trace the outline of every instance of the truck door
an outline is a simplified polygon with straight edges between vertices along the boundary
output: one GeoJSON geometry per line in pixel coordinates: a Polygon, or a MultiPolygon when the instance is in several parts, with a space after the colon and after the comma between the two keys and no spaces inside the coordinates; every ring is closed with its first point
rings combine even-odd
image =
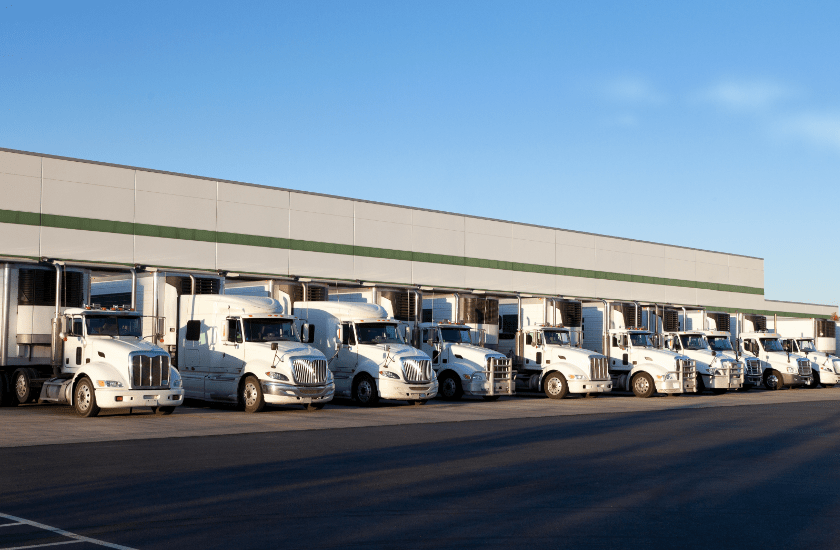
{"type": "Polygon", "coordinates": [[[351,386],[352,382],[353,374],[356,368],[358,359],[357,354],[357,346],[353,323],[342,323],[342,341],[336,357],[330,364],[330,368],[334,375],[336,386],[336,392],[349,394],[352,390],[351,386]]]}
{"type": "Polygon", "coordinates": [[[245,351],[241,319],[237,317],[230,317],[225,319],[225,324],[223,332],[223,345],[218,363],[212,365],[208,363],[207,375],[205,379],[205,398],[209,400],[235,402],[238,398],[238,382],[244,367],[244,357],[245,351]]]}
{"type": "Polygon", "coordinates": [[[80,368],[86,361],[84,346],[84,325],[82,316],[65,317],[65,331],[66,341],[64,344],[64,361],[63,370],[66,372],[74,372],[80,368]]]}
{"type": "Polygon", "coordinates": [[[629,352],[626,335],[618,334],[610,335],[611,355],[611,362],[610,367],[619,370],[630,370],[629,352]]]}
{"type": "Polygon", "coordinates": [[[432,358],[433,369],[438,372],[441,365],[441,353],[438,349],[440,344],[438,336],[438,330],[435,328],[427,328],[422,330],[421,350],[425,352],[428,356],[432,358]]]}
{"type": "Polygon", "coordinates": [[[200,359],[200,351],[203,340],[205,347],[207,337],[206,332],[200,320],[187,320],[185,336],[180,344],[178,356],[179,368],[185,391],[185,397],[199,399],[204,399],[204,379],[206,375],[206,367],[202,367],[200,359]]]}

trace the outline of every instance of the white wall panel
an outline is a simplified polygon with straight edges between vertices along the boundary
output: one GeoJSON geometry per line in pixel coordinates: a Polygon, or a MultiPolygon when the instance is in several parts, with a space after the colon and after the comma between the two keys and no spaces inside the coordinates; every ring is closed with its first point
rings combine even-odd
{"type": "Polygon", "coordinates": [[[663,277],[663,275],[666,271],[665,266],[666,261],[664,257],[654,257],[648,256],[632,255],[631,262],[631,269],[630,274],[635,275],[654,277],[663,277]]]}
{"type": "Polygon", "coordinates": [[[354,262],[354,278],[365,281],[375,281],[406,284],[412,284],[412,262],[398,260],[366,257],[356,256],[354,262]]]}
{"type": "Polygon", "coordinates": [[[220,201],[217,206],[217,231],[241,234],[285,238],[289,238],[289,210],[287,209],[241,203],[227,202],[220,201]]]}
{"type": "Polygon", "coordinates": [[[520,292],[528,293],[553,294],[557,292],[556,287],[556,276],[547,274],[523,272],[513,272],[510,277],[510,288],[515,289],[520,292]]]}
{"type": "Polygon", "coordinates": [[[465,239],[463,231],[459,231],[444,229],[418,226],[414,225],[411,240],[411,251],[418,252],[465,257],[465,239]]]}
{"type": "Polygon", "coordinates": [[[125,189],[134,189],[135,170],[131,169],[78,162],[48,158],[43,158],[43,175],[44,179],[74,182],[109,187],[117,187],[125,189]]]}
{"type": "Polygon", "coordinates": [[[413,282],[415,284],[429,286],[441,286],[461,288],[466,287],[465,280],[466,267],[456,265],[436,264],[420,262],[412,262],[413,282]]]}
{"type": "Polygon", "coordinates": [[[10,174],[0,172],[0,197],[2,197],[2,201],[0,201],[0,209],[7,210],[12,210],[37,213],[40,211],[41,183],[40,176],[29,176],[10,174]]]}
{"type": "Polygon", "coordinates": [[[412,212],[412,224],[418,227],[435,228],[464,232],[465,230],[465,217],[456,215],[420,210],[416,210],[412,212]]]}
{"type": "Polygon", "coordinates": [[[58,258],[91,261],[97,261],[133,264],[133,236],[101,232],[43,227],[41,231],[41,255],[51,258],[58,258]]]}
{"type": "Polygon", "coordinates": [[[717,283],[728,284],[729,280],[729,267],[717,264],[711,264],[700,262],[696,262],[695,267],[695,279],[698,281],[717,283]]]}
{"type": "Polygon", "coordinates": [[[465,237],[465,256],[471,258],[475,258],[506,261],[510,261],[511,255],[511,238],[466,232],[465,237]]]}
{"type": "Polygon", "coordinates": [[[588,278],[564,276],[555,276],[555,292],[560,295],[587,297],[595,297],[597,294],[597,280],[588,278]]]}
{"type": "Polygon", "coordinates": [[[406,208],[394,206],[389,206],[363,202],[354,202],[355,217],[358,219],[373,220],[393,223],[398,224],[412,224],[412,211],[406,208]]]}
{"type": "Polygon", "coordinates": [[[352,216],[348,217],[301,211],[292,209],[290,213],[291,220],[290,235],[292,239],[350,245],[354,245],[354,220],[352,216]]]}
{"type": "Polygon", "coordinates": [[[467,288],[497,290],[507,291],[512,289],[512,272],[503,270],[469,267],[465,267],[465,272],[464,283],[467,288]]]}
{"type": "Polygon", "coordinates": [[[290,192],[290,207],[292,210],[331,215],[336,216],[353,217],[354,213],[354,201],[347,199],[341,199],[309,194],[290,192]]]}
{"type": "Polygon", "coordinates": [[[354,259],[353,255],[333,254],[296,250],[289,250],[289,268],[290,274],[302,276],[347,279],[354,280],[354,259]]]}
{"type": "Polygon", "coordinates": [[[289,255],[289,250],[219,243],[217,247],[218,260],[217,267],[220,270],[236,272],[267,273],[277,275],[288,275],[289,255]]]}
{"type": "Polygon", "coordinates": [[[216,200],[217,188],[217,182],[209,180],[149,172],[138,170],[136,176],[136,190],[145,192],[201,199],[216,200]]]}
{"type": "Polygon", "coordinates": [[[596,251],[594,248],[574,246],[563,244],[557,244],[555,248],[556,252],[555,258],[556,266],[579,269],[592,270],[596,270],[596,251]]]}
{"type": "Polygon", "coordinates": [[[616,273],[629,274],[632,270],[631,254],[627,253],[603,249],[596,250],[596,270],[616,273]]]}
{"type": "Polygon", "coordinates": [[[69,181],[61,181],[44,178],[43,183],[43,213],[86,218],[128,222],[134,222],[134,190],[130,189],[100,185],[94,185],[69,181]]]}
{"type": "Polygon", "coordinates": [[[407,251],[411,242],[412,228],[410,224],[397,223],[367,219],[361,219],[357,218],[355,221],[355,244],[361,246],[381,248],[404,251],[407,251]]]}
{"type": "Polygon", "coordinates": [[[558,244],[569,245],[577,247],[589,248],[596,249],[596,237],[590,234],[571,232],[572,231],[555,230],[555,242],[558,244]]]}
{"type": "Polygon", "coordinates": [[[289,192],[284,190],[234,184],[223,182],[218,182],[218,195],[219,201],[286,209],[289,209],[289,192]]]}
{"type": "Polygon", "coordinates": [[[0,223],[0,243],[2,243],[2,248],[0,255],[39,257],[42,255],[40,249],[40,236],[41,228],[38,226],[34,226],[15,224],[0,223]]]}
{"type": "Polygon", "coordinates": [[[160,226],[214,231],[216,224],[216,205],[215,200],[204,199],[137,190],[136,195],[136,204],[135,219],[136,223],[160,226]]]}
{"type": "Polygon", "coordinates": [[[555,266],[555,244],[552,242],[539,241],[535,240],[511,239],[508,261],[533,264],[547,266],[555,266]]]}
{"type": "Polygon", "coordinates": [[[135,262],[143,265],[172,267],[177,268],[190,268],[216,270],[216,244],[211,242],[181,240],[155,237],[135,236],[135,262]]]}

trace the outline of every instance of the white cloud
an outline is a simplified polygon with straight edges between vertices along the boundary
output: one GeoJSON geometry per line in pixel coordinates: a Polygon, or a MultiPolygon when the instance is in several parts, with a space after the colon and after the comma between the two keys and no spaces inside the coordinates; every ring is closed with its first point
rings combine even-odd
{"type": "Polygon", "coordinates": [[[768,81],[725,81],[710,87],[700,92],[697,97],[701,100],[717,104],[729,109],[745,111],[759,111],[769,109],[781,101],[797,95],[797,91],[792,88],[768,81]]]}
{"type": "Polygon", "coordinates": [[[665,95],[657,90],[649,83],[641,79],[625,78],[612,80],[602,87],[602,93],[609,99],[623,102],[655,104],[664,102],[667,99],[665,95]]]}
{"type": "Polygon", "coordinates": [[[776,124],[776,130],[786,136],[801,139],[814,144],[840,149],[840,112],[829,112],[825,113],[805,113],[784,118],[776,124]]]}

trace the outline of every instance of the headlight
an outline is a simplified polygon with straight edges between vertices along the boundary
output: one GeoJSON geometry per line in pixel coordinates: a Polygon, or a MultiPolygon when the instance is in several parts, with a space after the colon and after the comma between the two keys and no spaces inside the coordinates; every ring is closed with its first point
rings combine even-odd
{"type": "Polygon", "coordinates": [[[669,372],[664,376],[664,380],[677,380],[679,375],[675,372],[669,372]]]}
{"type": "Polygon", "coordinates": [[[117,388],[122,388],[123,384],[122,383],[118,381],[102,380],[98,380],[97,383],[100,387],[117,388]]]}
{"type": "Polygon", "coordinates": [[[179,378],[172,380],[171,387],[175,388],[179,388],[182,387],[183,384],[181,379],[179,378]]]}
{"type": "Polygon", "coordinates": [[[788,366],[787,369],[788,373],[796,373],[797,371],[796,367],[788,366]]]}
{"type": "Polygon", "coordinates": [[[266,376],[272,379],[282,381],[289,381],[288,377],[280,373],[276,372],[266,372],[266,376]]]}
{"type": "Polygon", "coordinates": [[[823,370],[830,372],[832,371],[832,368],[828,366],[823,366],[822,369],[823,370]]]}
{"type": "Polygon", "coordinates": [[[328,383],[334,383],[334,378],[332,372],[328,369],[327,368],[326,383],[330,384],[328,383]]]}
{"type": "Polygon", "coordinates": [[[390,371],[380,370],[379,372],[380,376],[393,379],[400,379],[399,375],[390,371]]]}
{"type": "MultiPolygon", "coordinates": [[[[472,375],[472,380],[475,381],[480,381],[485,379],[484,374],[481,372],[477,372],[472,375]]],[[[465,378],[469,379],[467,374],[466,376],[465,374],[465,378]]]]}
{"type": "Polygon", "coordinates": [[[568,376],[568,379],[572,380],[577,379],[582,379],[586,378],[582,375],[576,375],[572,374],[568,376]]]}

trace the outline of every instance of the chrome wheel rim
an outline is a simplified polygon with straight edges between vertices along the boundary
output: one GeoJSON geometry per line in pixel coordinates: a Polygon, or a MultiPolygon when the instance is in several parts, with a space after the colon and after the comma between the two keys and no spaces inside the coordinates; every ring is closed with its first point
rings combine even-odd
{"type": "Polygon", "coordinates": [[[563,388],[563,384],[559,377],[553,377],[548,380],[546,387],[549,394],[554,395],[559,395],[563,388]]]}
{"type": "Polygon", "coordinates": [[[456,383],[450,376],[443,381],[441,389],[441,393],[446,397],[451,397],[455,395],[456,391],[456,383]]]}
{"type": "Polygon", "coordinates": [[[247,407],[253,407],[257,403],[258,397],[258,391],[256,387],[252,382],[248,382],[245,386],[243,395],[245,403],[247,407]]]}
{"type": "Polygon", "coordinates": [[[86,384],[80,384],[77,390],[77,403],[79,410],[83,411],[87,411],[89,409],[91,402],[91,392],[90,387],[86,384]]]}
{"type": "Polygon", "coordinates": [[[17,377],[16,386],[16,391],[17,395],[21,400],[26,395],[27,391],[27,384],[26,377],[22,374],[17,377]]]}
{"type": "Polygon", "coordinates": [[[636,380],[634,384],[635,390],[636,388],[637,393],[644,393],[648,391],[650,387],[648,380],[643,376],[639,376],[636,380]]]}
{"type": "Polygon", "coordinates": [[[767,378],[767,386],[774,389],[778,387],[778,377],[774,374],[770,374],[767,378]]]}
{"type": "Polygon", "coordinates": [[[360,402],[364,403],[368,402],[371,398],[372,394],[372,388],[370,382],[367,380],[363,380],[359,382],[357,390],[357,396],[360,402]]]}

